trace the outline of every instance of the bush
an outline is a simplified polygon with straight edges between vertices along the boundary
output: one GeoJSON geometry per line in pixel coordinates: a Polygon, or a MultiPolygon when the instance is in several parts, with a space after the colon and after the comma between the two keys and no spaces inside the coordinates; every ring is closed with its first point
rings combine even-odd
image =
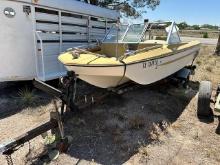
{"type": "Polygon", "coordinates": [[[208,33],[206,32],[204,33],[203,34],[203,38],[209,38],[208,33]]]}

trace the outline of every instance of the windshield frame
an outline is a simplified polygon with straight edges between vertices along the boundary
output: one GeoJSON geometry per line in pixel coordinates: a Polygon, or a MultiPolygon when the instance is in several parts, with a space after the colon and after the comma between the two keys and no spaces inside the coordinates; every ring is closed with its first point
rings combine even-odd
{"type": "MultiPolygon", "coordinates": [[[[170,22],[172,21],[168,22],[170,21],[166,21],[162,22],[149,22],[144,24],[144,27],[141,33],[139,39],[138,37],[136,42],[126,42],[128,41],[124,42],[124,41],[129,31],[129,30],[132,26],[133,25],[142,25],[141,23],[137,24],[131,24],[125,25],[123,26],[127,26],[127,28],[122,36],[120,40],[122,40],[119,42],[119,40],[117,37],[117,41],[113,42],[108,42],[110,41],[105,42],[105,41],[107,37],[110,33],[114,27],[118,27],[119,30],[119,28],[118,24],[113,24],[106,34],[102,40],[103,43],[134,43],[140,43],[143,39],[147,30],[149,30],[150,31],[153,25],[162,24],[172,23],[167,27],[171,26],[170,27],[169,32],[166,33],[168,33],[167,36],[166,42],[168,45],[178,43],[182,42],[181,41],[181,40],[178,28],[177,29],[177,25],[174,21],[170,22]],[[175,28],[177,35],[179,41],[178,42],[174,42],[174,43],[171,41],[171,37],[173,33],[174,35],[173,31],[175,28]],[[149,26],[150,24],[150,28],[149,26]]],[[[118,33],[117,36],[118,37],[118,33]]]]}

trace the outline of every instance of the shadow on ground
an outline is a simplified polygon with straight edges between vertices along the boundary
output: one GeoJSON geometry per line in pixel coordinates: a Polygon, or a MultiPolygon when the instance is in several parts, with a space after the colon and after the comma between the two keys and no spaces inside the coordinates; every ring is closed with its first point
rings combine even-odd
{"type": "MultiPolygon", "coordinates": [[[[73,142],[66,156],[77,158],[79,164],[84,161],[93,161],[97,163],[108,165],[117,164],[121,164],[125,162],[133,155],[138,152],[148,155],[142,149],[144,146],[158,142],[159,135],[162,133],[166,133],[166,128],[171,124],[177,120],[191,100],[196,94],[198,90],[199,84],[198,82],[190,82],[191,89],[185,89],[168,84],[156,85],[149,87],[141,87],[134,91],[129,92],[123,95],[113,95],[108,98],[101,104],[85,110],[80,115],[69,121],[65,126],[65,134],[73,137],[73,142]]],[[[39,164],[40,160],[38,160],[33,164],[39,164]]]]}
{"type": "MultiPolygon", "coordinates": [[[[36,108],[40,106],[46,105],[51,102],[52,97],[34,88],[31,81],[24,81],[22,82],[8,82],[0,83],[0,119],[6,118],[19,112],[20,112],[24,109],[29,108],[31,109],[36,108]]],[[[49,82],[53,84],[55,83],[53,82],[49,82]]]]}

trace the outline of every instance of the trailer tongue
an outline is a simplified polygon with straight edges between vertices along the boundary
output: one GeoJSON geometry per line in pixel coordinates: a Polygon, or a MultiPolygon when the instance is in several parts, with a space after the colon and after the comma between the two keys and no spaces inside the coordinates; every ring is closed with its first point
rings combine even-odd
{"type": "Polygon", "coordinates": [[[0,152],[4,155],[10,155],[18,149],[18,147],[29,141],[34,138],[52,129],[59,128],[59,132],[61,139],[60,147],[61,146],[63,147],[59,149],[63,152],[68,148],[63,146],[68,146],[68,142],[65,137],[64,134],[63,126],[63,122],[68,120],[73,117],[74,113],[77,109],[72,98],[73,98],[72,94],[73,94],[74,78],[75,78],[74,73],[70,72],[69,75],[68,79],[65,81],[69,82],[65,84],[63,91],[61,91],[45,83],[38,80],[33,80],[33,85],[37,88],[55,97],[60,99],[62,102],[61,110],[59,113],[58,107],[55,101],[54,100],[55,112],[51,112],[51,116],[50,121],[47,122],[38,127],[35,128],[16,138],[12,140],[7,143],[0,145],[0,152]]]}

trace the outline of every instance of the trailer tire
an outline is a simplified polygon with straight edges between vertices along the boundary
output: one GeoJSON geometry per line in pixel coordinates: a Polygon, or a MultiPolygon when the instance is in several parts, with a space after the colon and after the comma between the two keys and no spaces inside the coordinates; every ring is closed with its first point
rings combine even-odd
{"type": "Polygon", "coordinates": [[[212,83],[209,81],[202,81],[200,84],[198,99],[198,104],[197,115],[199,119],[203,118],[212,117],[213,113],[210,107],[211,98],[212,90],[212,83]]]}
{"type": "Polygon", "coordinates": [[[216,95],[216,98],[220,93],[220,84],[218,84],[216,95]]]}

